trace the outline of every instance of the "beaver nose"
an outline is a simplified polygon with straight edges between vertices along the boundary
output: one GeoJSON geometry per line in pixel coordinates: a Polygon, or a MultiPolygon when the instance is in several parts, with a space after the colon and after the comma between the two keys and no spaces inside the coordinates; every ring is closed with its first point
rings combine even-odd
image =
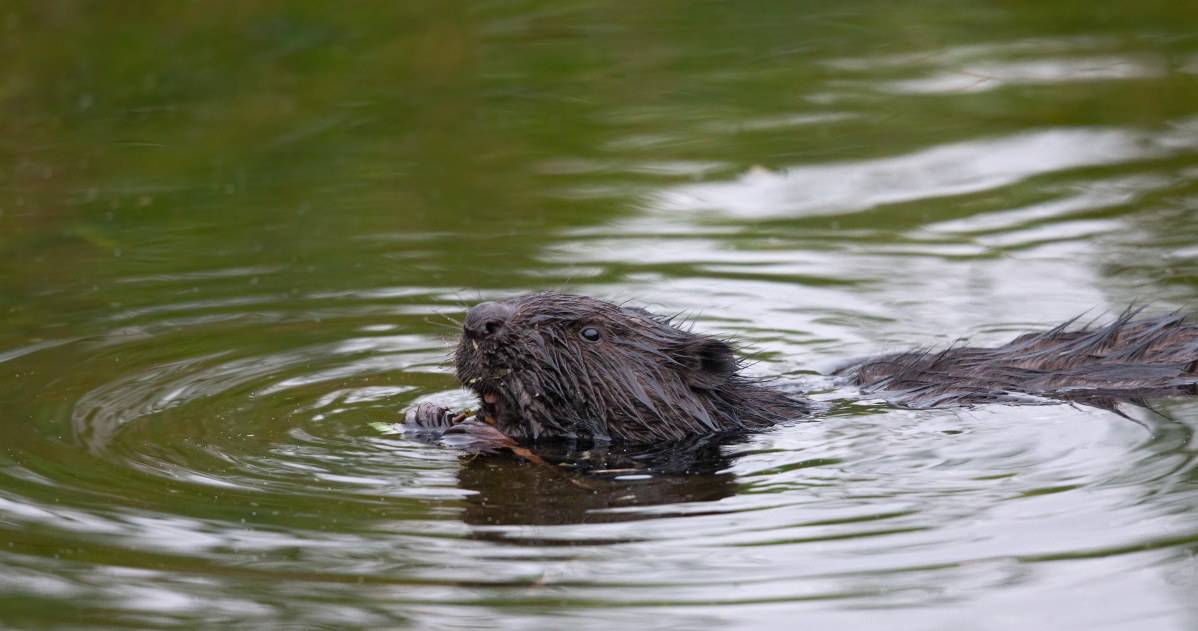
{"type": "Polygon", "coordinates": [[[479,304],[468,311],[464,325],[465,334],[478,340],[496,335],[501,331],[514,313],[514,308],[507,304],[487,301],[479,304]]]}

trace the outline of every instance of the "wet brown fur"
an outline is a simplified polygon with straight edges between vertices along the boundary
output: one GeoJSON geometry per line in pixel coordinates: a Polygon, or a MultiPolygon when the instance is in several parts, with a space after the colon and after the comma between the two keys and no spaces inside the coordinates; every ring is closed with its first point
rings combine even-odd
{"type": "Polygon", "coordinates": [[[1148,396],[1194,394],[1198,376],[1198,326],[1179,314],[1136,320],[1139,310],[1128,310],[1107,326],[1073,328],[1076,318],[1047,331],[1022,335],[999,347],[956,347],[938,351],[911,351],[875,357],[841,371],[867,392],[879,393],[902,405],[919,408],[1001,402],[1008,403],[1026,402],[1025,395],[1074,400],[1097,399],[1116,395],[1126,399],[1148,396]]]}

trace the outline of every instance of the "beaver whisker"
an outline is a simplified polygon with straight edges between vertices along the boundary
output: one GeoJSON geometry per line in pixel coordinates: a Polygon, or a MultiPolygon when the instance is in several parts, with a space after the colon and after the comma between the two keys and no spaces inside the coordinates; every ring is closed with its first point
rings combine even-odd
{"type": "Polygon", "coordinates": [[[461,329],[462,323],[450,320],[451,323],[446,323],[433,320],[427,318],[423,318],[424,323],[431,325],[446,328],[457,331],[461,329]]]}

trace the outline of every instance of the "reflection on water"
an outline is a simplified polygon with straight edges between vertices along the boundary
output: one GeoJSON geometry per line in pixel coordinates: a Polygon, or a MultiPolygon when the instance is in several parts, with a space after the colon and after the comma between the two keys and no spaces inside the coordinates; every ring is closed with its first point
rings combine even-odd
{"type": "MultiPolygon", "coordinates": [[[[598,524],[647,518],[646,513],[640,510],[649,507],[673,507],[694,502],[713,502],[732,496],[737,490],[735,477],[728,471],[730,460],[721,449],[723,441],[707,438],[628,451],[608,447],[591,449],[581,453],[568,451],[560,453],[544,447],[535,450],[538,457],[547,459],[547,465],[505,456],[470,458],[459,474],[459,487],[471,491],[463,517],[465,523],[480,526],[519,526],[528,527],[579,524],[598,524]]],[[[509,541],[516,533],[507,528],[475,530],[477,534],[493,533],[509,541]]],[[[587,542],[573,536],[564,541],[578,546],[587,542]]],[[[602,532],[591,535],[603,543],[602,532]]]]}
{"type": "Polygon", "coordinates": [[[877,82],[865,82],[884,92],[902,95],[967,93],[1002,89],[1015,85],[1057,85],[1079,82],[1159,79],[1167,76],[1172,65],[1167,56],[1145,51],[1119,55],[1108,52],[1119,47],[1118,42],[1108,38],[1080,37],[1046,38],[995,44],[973,44],[929,53],[827,60],[829,66],[849,73],[872,74],[883,68],[890,75],[924,74],[917,78],[897,79],[885,78],[877,82]]]}
{"type": "Polygon", "coordinates": [[[1127,415],[1067,406],[911,411],[863,400],[817,373],[843,358],[923,345],[988,344],[1086,312],[1096,316],[1147,303],[1150,314],[1194,307],[1198,260],[1198,45],[1190,3],[886,4],[802,7],[781,3],[390,3],[342,8],[275,4],[127,6],[66,1],[5,8],[0,109],[0,437],[0,626],[7,628],[721,628],[833,627],[907,629],[1194,628],[1198,493],[1194,400],[1159,401],[1127,415]],[[699,330],[742,340],[754,374],[794,381],[829,407],[821,417],[724,443],[699,441],[646,451],[541,449],[546,465],[510,456],[476,456],[376,431],[417,400],[473,405],[452,381],[449,357],[463,312],[476,301],[557,287],[688,316],[699,330]]]}
{"type": "Polygon", "coordinates": [[[1114,164],[1128,164],[1168,155],[1166,147],[1177,140],[1172,132],[1167,139],[1119,130],[1053,130],[1026,133],[1006,139],[968,142],[922,150],[912,155],[866,161],[859,164],[794,167],[779,175],[754,169],[737,181],[686,185],[663,194],[657,205],[666,213],[713,210],[740,218],[787,217],[860,211],[878,206],[980,192],[1016,183],[1028,178],[1069,169],[1114,164]]]}

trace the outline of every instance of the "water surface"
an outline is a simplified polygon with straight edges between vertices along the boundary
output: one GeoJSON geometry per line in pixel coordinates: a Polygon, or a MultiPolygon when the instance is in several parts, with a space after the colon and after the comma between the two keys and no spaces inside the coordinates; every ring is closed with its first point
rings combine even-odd
{"type": "Polygon", "coordinates": [[[0,547],[0,625],[9,628],[573,628],[781,629],[802,626],[895,629],[1193,629],[1198,623],[1197,401],[1179,399],[1114,413],[1070,405],[913,411],[858,398],[819,373],[842,358],[914,346],[996,342],[1083,313],[1099,319],[1137,303],[1153,314],[1194,307],[1198,281],[1198,9],[1185,3],[1034,3],[528,2],[239,5],[54,2],[0,8],[0,547]],[[420,399],[470,406],[447,365],[458,321],[472,302],[558,288],[687,315],[699,331],[741,339],[753,373],[800,383],[828,407],[818,422],[792,423],[733,444],[706,446],[690,473],[590,475],[584,487],[512,457],[474,458],[377,430],[420,399]]]}

